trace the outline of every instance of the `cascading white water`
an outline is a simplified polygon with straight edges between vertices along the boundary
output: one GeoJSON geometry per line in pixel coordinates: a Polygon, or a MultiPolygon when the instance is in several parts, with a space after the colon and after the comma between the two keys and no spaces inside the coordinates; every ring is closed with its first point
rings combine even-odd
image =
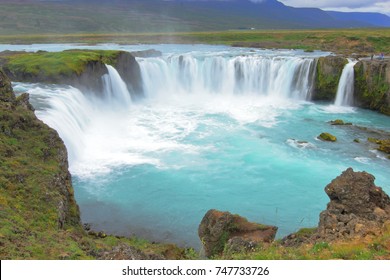
{"type": "Polygon", "coordinates": [[[188,94],[253,95],[281,98],[289,98],[301,100],[310,100],[311,89],[313,80],[311,74],[315,59],[311,58],[291,57],[236,56],[232,57],[214,56],[197,57],[188,55],[176,55],[166,58],[162,57],[156,58],[139,59],[146,95],[152,97],[164,95],[168,93],[177,95],[188,94]]]}
{"type": "Polygon", "coordinates": [[[131,104],[131,97],[126,85],[115,68],[110,65],[106,65],[108,73],[102,77],[104,84],[104,98],[110,105],[114,104],[121,107],[128,108],[131,104]]]}
{"type": "Polygon", "coordinates": [[[121,112],[129,110],[131,105],[131,98],[126,86],[118,73],[112,66],[106,65],[108,72],[102,78],[104,87],[102,95],[97,95],[93,93],[84,93],[77,89],[69,86],[57,86],[53,87],[47,86],[39,86],[29,89],[30,94],[34,97],[33,102],[37,102],[45,104],[45,106],[36,111],[37,116],[50,126],[56,130],[64,141],[68,150],[70,166],[79,161],[82,156],[91,144],[89,137],[89,132],[94,126],[97,120],[104,124],[104,116],[117,112],[121,112]]]}
{"type": "Polygon", "coordinates": [[[339,83],[335,101],[334,105],[339,106],[351,106],[353,102],[354,80],[354,65],[358,62],[355,60],[348,59],[348,63],[345,66],[342,72],[339,83]]]}

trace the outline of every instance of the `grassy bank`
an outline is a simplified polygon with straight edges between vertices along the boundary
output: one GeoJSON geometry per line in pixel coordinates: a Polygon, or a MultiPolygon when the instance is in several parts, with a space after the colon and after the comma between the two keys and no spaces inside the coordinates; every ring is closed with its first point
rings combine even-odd
{"type": "Polygon", "coordinates": [[[320,30],[257,30],[235,31],[207,32],[169,33],[136,33],[126,34],[122,33],[114,34],[68,34],[60,35],[56,34],[48,35],[4,35],[0,36],[0,43],[5,44],[59,43],[79,43],[88,44],[107,43],[132,44],[186,43],[220,44],[262,48],[274,48],[303,49],[307,51],[316,50],[332,51],[339,53],[355,53],[367,55],[383,52],[390,53],[390,29],[322,29],[320,30]]]}

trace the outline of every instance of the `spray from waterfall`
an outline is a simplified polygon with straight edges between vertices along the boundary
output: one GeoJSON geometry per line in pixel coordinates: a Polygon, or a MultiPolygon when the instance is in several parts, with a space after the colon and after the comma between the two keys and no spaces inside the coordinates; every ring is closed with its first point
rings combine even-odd
{"type": "Polygon", "coordinates": [[[348,59],[348,63],[345,66],[342,72],[339,83],[335,101],[334,105],[339,106],[349,106],[353,105],[354,80],[354,66],[357,62],[356,60],[348,59]]]}

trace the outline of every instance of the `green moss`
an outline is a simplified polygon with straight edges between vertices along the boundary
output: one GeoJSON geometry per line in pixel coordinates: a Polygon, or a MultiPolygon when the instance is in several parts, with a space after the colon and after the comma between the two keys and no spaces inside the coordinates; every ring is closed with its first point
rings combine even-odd
{"type": "Polygon", "coordinates": [[[37,77],[42,77],[43,80],[54,82],[58,82],[65,77],[79,76],[84,72],[88,64],[99,62],[107,64],[114,65],[118,56],[122,52],[118,51],[98,50],[69,50],[61,52],[43,52],[29,53],[23,52],[11,53],[7,53],[0,55],[0,59],[2,56],[5,62],[3,66],[10,73],[16,77],[22,77],[26,80],[33,80],[37,77]]]}
{"type": "Polygon", "coordinates": [[[348,61],[345,58],[329,56],[327,57],[319,57],[316,70],[315,91],[313,98],[315,100],[325,100],[329,101],[334,100],[336,95],[340,77],[343,69],[345,65],[348,61]]]}
{"type": "Polygon", "coordinates": [[[377,63],[364,65],[361,61],[355,67],[355,91],[357,94],[357,98],[358,102],[362,107],[374,110],[378,110],[382,113],[390,115],[390,104],[386,101],[390,92],[390,84],[386,80],[386,71],[385,64],[377,63]]]}
{"type": "Polygon", "coordinates": [[[317,137],[320,139],[326,141],[334,142],[337,141],[337,138],[333,135],[329,133],[325,132],[323,133],[322,133],[317,137]]]}
{"type": "Polygon", "coordinates": [[[304,236],[308,236],[314,234],[316,232],[317,228],[302,228],[298,230],[295,234],[295,235],[299,237],[304,236]]]}
{"type": "Polygon", "coordinates": [[[330,124],[333,125],[352,125],[352,123],[350,122],[344,122],[344,121],[340,119],[338,119],[330,121],[330,124]]]}

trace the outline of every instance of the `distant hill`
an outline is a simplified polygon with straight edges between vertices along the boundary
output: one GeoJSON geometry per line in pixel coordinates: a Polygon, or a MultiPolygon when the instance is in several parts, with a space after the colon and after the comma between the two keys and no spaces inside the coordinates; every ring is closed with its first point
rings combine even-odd
{"type": "Polygon", "coordinates": [[[377,13],[373,13],[351,12],[347,12],[349,13],[344,12],[326,11],[326,13],[338,20],[341,21],[352,21],[359,22],[361,23],[379,27],[390,27],[390,17],[387,16],[383,14],[377,13]]]}
{"type": "Polygon", "coordinates": [[[295,8],[287,6],[275,0],[264,0],[256,3],[248,0],[50,0],[0,0],[0,34],[85,33],[119,33],[152,32],[205,31],[239,29],[303,29],[326,28],[379,27],[389,27],[390,18],[385,15],[372,13],[346,13],[328,12],[314,8],[295,8]]]}

